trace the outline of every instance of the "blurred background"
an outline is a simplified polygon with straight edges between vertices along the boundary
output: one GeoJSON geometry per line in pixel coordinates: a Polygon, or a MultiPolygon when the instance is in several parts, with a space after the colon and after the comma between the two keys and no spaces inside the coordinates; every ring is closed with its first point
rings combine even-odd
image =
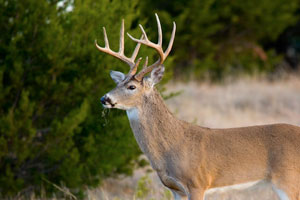
{"type": "MultiPolygon", "coordinates": [[[[99,98],[115,86],[109,75],[109,70],[117,70],[127,73],[129,69],[127,65],[112,57],[98,51],[94,44],[95,38],[102,47],[104,43],[102,27],[106,27],[111,48],[118,49],[121,19],[125,19],[125,29],[137,38],[141,35],[138,25],[142,23],[152,42],[157,40],[157,28],[154,13],[159,15],[163,30],[165,49],[171,34],[173,20],[178,25],[173,49],[165,64],[166,72],[163,80],[159,87],[171,111],[181,119],[204,126],[215,127],[228,127],[281,122],[287,122],[300,126],[300,88],[299,67],[300,39],[299,0],[192,0],[188,1],[182,0],[52,0],[0,0],[0,177],[0,198],[34,199],[38,198],[99,199],[171,199],[171,194],[161,186],[138,147],[131,131],[125,112],[117,110],[103,110],[99,98]]],[[[142,47],[139,56],[150,56],[150,62],[158,58],[154,50],[142,47]]],[[[125,54],[129,56],[133,51],[135,43],[125,36],[125,54]]],[[[261,186],[267,188],[270,199],[275,198],[268,186],[261,186]]]]}

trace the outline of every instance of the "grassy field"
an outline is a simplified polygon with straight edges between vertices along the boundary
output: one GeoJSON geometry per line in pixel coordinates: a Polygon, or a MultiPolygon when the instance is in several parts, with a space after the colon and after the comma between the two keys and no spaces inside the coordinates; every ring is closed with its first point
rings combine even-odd
{"type": "MultiPolygon", "coordinates": [[[[181,94],[166,101],[167,105],[173,113],[180,118],[193,123],[203,126],[219,128],[234,127],[283,122],[296,125],[300,125],[300,78],[294,77],[288,77],[272,82],[265,79],[243,79],[222,84],[214,84],[190,82],[191,83],[170,83],[167,87],[167,92],[176,92],[180,91],[181,94]]],[[[89,199],[172,199],[172,195],[161,184],[155,174],[148,169],[140,169],[135,172],[133,177],[106,180],[100,188],[88,191],[89,199]]],[[[278,199],[270,185],[263,183],[259,183],[242,189],[221,189],[209,191],[206,196],[206,200],[219,199],[229,199],[233,200],[238,199],[259,199],[263,196],[267,199],[278,199]]]]}
{"type": "Polygon", "coordinates": [[[245,79],[223,84],[224,85],[198,84],[194,82],[186,84],[178,83],[169,85],[168,92],[182,91],[182,94],[174,98],[169,99],[167,103],[169,107],[179,118],[204,126],[219,128],[234,127],[283,122],[296,125],[300,125],[300,78],[291,77],[273,82],[263,80],[245,79]]]}

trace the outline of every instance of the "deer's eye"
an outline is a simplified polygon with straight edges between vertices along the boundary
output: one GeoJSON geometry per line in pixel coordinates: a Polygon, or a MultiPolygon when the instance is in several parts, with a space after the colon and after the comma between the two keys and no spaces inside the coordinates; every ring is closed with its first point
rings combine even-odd
{"type": "Polygon", "coordinates": [[[132,90],[136,89],[136,86],[132,85],[131,85],[126,89],[132,90]]]}

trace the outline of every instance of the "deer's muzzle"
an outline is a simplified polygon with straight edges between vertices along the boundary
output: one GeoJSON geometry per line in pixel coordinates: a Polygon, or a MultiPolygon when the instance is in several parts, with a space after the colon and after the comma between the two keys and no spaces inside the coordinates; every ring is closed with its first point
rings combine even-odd
{"type": "Polygon", "coordinates": [[[102,104],[104,107],[114,107],[115,106],[115,102],[114,104],[111,99],[106,95],[104,95],[103,98],[102,96],[100,100],[102,104]]]}

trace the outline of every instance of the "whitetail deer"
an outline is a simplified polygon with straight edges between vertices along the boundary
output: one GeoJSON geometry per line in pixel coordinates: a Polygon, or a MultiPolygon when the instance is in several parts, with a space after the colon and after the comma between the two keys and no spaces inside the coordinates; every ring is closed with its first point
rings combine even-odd
{"type": "Polygon", "coordinates": [[[213,129],[202,127],[179,120],[169,111],[158,91],[154,87],[162,78],[164,71],[163,63],[171,50],[175,35],[176,26],[173,22],[173,32],[167,49],[164,53],[162,46],[162,31],[159,19],[156,14],[158,29],[158,44],[150,42],[141,24],[142,38],[137,40],[127,33],[130,38],[138,43],[131,58],[124,56],[124,19],[121,27],[119,52],[115,52],[110,49],[105,29],[104,30],[105,48],[101,47],[95,42],[97,48],[101,51],[116,57],[130,65],[130,72],[126,75],[116,71],[111,71],[110,76],[117,84],[116,88],[112,90],[100,99],[105,108],[116,108],[126,110],[134,135],[141,149],[149,159],[151,165],[160,178],[163,184],[173,192],[175,199],[187,198],[193,200],[202,200],[207,189],[262,180],[269,181],[282,199],[300,200],[300,127],[286,124],[278,124],[226,129],[213,129]],[[141,59],[135,61],[141,44],[145,45],[154,49],[159,53],[159,59],[149,67],[146,59],[143,69],[137,74],[137,69],[141,59]],[[144,76],[151,71],[150,77],[144,76]]]}

